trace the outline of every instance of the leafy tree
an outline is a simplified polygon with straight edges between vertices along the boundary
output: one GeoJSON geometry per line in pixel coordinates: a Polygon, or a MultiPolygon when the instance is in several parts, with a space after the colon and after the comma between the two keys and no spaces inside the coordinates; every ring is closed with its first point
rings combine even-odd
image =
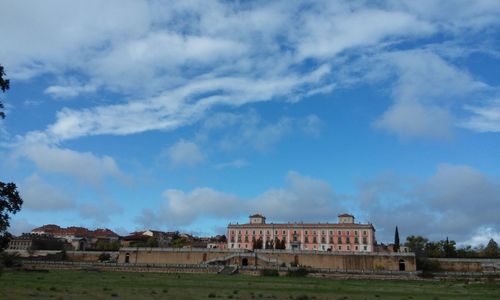
{"type": "Polygon", "coordinates": [[[14,183],[6,183],[0,182],[0,251],[6,248],[11,237],[11,234],[7,232],[9,225],[10,214],[14,214],[18,212],[21,208],[23,201],[20,196],[16,186],[14,183]]]}
{"type": "Polygon", "coordinates": [[[411,250],[409,251],[414,252],[417,257],[419,256],[423,256],[424,254],[425,245],[427,244],[428,240],[428,239],[421,236],[413,236],[413,235],[407,237],[406,246],[411,250]]]}
{"type": "MultiPolygon", "coordinates": [[[[4,68],[1,64],[0,66],[0,90],[1,88],[2,92],[6,92],[10,87],[10,83],[9,79],[4,79],[5,74],[6,75],[4,71],[4,68]]],[[[5,118],[5,114],[3,111],[4,107],[2,102],[0,100],[0,119],[4,119],[5,118]]]]}
{"type": "MultiPolygon", "coordinates": [[[[7,247],[8,243],[12,236],[7,232],[9,225],[10,214],[14,214],[18,212],[21,207],[23,202],[20,196],[14,183],[5,183],[0,181],[0,252],[7,247]]],[[[9,79],[4,79],[5,74],[4,67],[0,64],[0,88],[2,92],[6,92],[10,87],[10,83],[9,79]]],[[[5,114],[3,111],[4,106],[0,100],[0,119],[5,119],[5,114]]]]}
{"type": "Polygon", "coordinates": [[[400,248],[400,240],[399,233],[397,225],[395,230],[394,247],[394,252],[398,252],[400,248]]]}
{"type": "Polygon", "coordinates": [[[456,246],[456,242],[452,240],[453,241],[449,241],[448,236],[445,241],[441,241],[442,244],[444,257],[448,258],[452,258],[457,256],[456,246]]]}
{"type": "Polygon", "coordinates": [[[148,238],[148,239],[146,243],[147,247],[155,248],[158,247],[158,241],[155,237],[152,237],[148,238]]]}
{"type": "Polygon", "coordinates": [[[500,257],[500,254],[499,247],[496,241],[492,238],[491,238],[487,245],[484,249],[483,253],[485,257],[490,258],[495,258],[500,257]]]}

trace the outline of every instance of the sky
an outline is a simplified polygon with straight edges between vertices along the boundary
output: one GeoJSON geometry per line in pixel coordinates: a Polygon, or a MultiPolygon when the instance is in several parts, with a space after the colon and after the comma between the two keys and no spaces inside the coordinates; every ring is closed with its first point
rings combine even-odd
{"type": "Polygon", "coordinates": [[[432,240],[453,239],[460,244],[485,245],[490,238],[500,239],[500,1],[493,1],[178,1],[26,1],[0,0],[0,60],[11,82],[11,89],[0,97],[6,106],[7,119],[0,121],[0,181],[16,183],[24,201],[23,210],[11,218],[11,232],[18,234],[48,223],[66,226],[107,227],[121,234],[143,229],[176,230],[201,235],[224,234],[228,223],[247,222],[248,214],[263,213],[270,222],[336,222],[338,213],[353,213],[357,222],[374,223],[378,242],[392,243],[396,225],[402,237],[420,234],[432,240]]]}

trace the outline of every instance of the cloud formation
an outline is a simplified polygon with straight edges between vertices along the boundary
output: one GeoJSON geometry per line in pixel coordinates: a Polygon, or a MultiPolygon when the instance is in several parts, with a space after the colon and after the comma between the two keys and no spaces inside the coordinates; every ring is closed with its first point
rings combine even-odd
{"type": "Polygon", "coordinates": [[[440,101],[442,97],[453,97],[451,91],[471,93],[482,84],[467,74],[453,59],[445,59],[438,46],[428,43],[428,47],[403,49],[415,39],[433,38],[436,34],[449,35],[466,40],[471,32],[499,24],[500,5],[492,1],[480,1],[462,6],[428,2],[420,4],[400,3],[390,1],[367,5],[351,2],[315,1],[307,4],[283,2],[241,4],[213,1],[173,3],[122,1],[91,1],[83,5],[56,1],[49,4],[26,7],[27,3],[16,3],[5,8],[5,15],[24,17],[14,22],[8,16],[0,21],[6,46],[0,49],[0,59],[10,71],[13,78],[30,78],[48,73],[60,77],[77,72],[79,80],[52,84],[45,92],[56,97],[73,97],[100,89],[125,96],[118,103],[82,108],[64,108],[57,113],[56,121],[47,127],[46,133],[60,140],[103,134],[126,135],[152,130],[172,130],[200,121],[208,112],[221,107],[230,108],[263,101],[297,101],[317,93],[328,93],[340,87],[350,87],[353,82],[359,81],[360,73],[353,72],[356,66],[371,60],[360,72],[367,73],[384,59],[395,70],[396,80],[393,95],[395,103],[376,123],[376,127],[401,136],[416,137],[448,137],[456,114],[440,101]],[[419,112],[411,123],[405,120],[408,111],[414,108],[419,112]],[[433,126],[439,127],[435,132],[428,129],[433,126]]]}
{"type": "Polygon", "coordinates": [[[205,159],[199,148],[195,143],[188,141],[180,140],[166,150],[166,154],[169,158],[170,162],[173,167],[188,166],[192,167],[200,163],[205,159]]]}
{"type": "Polygon", "coordinates": [[[68,196],[58,189],[48,184],[41,179],[39,175],[33,174],[24,181],[20,188],[22,198],[24,202],[23,205],[23,209],[35,211],[58,211],[71,209],[76,207],[76,202],[68,196]]]}
{"type": "Polygon", "coordinates": [[[271,188],[255,197],[246,199],[209,188],[197,188],[188,192],[172,189],[165,190],[163,196],[164,200],[160,210],[156,211],[145,209],[137,219],[138,224],[148,227],[171,225],[186,226],[197,222],[203,218],[212,218],[237,221],[249,214],[259,212],[267,216],[271,222],[336,222],[338,214],[344,212],[354,213],[359,221],[373,223],[376,228],[379,242],[392,242],[395,226],[398,226],[403,237],[410,235],[422,235],[434,240],[449,238],[464,243],[472,241],[485,243],[486,235],[477,229],[483,228],[493,236],[500,234],[500,224],[498,218],[500,211],[496,201],[500,196],[500,182],[469,166],[441,164],[433,175],[427,178],[406,178],[385,173],[375,178],[359,183],[356,194],[344,195],[336,193],[328,182],[302,175],[296,172],[289,172],[286,177],[284,188],[271,188]]]}
{"type": "Polygon", "coordinates": [[[272,188],[256,197],[249,199],[245,199],[206,187],[195,189],[189,192],[172,189],[168,189],[163,192],[164,201],[158,213],[147,209],[137,219],[139,223],[144,225],[163,224],[184,226],[195,222],[202,217],[214,217],[229,220],[255,212],[263,213],[277,221],[311,221],[320,219],[326,221],[335,219],[335,213],[339,212],[340,198],[333,192],[328,183],[302,175],[296,172],[289,172],[286,177],[284,188],[272,188]]]}

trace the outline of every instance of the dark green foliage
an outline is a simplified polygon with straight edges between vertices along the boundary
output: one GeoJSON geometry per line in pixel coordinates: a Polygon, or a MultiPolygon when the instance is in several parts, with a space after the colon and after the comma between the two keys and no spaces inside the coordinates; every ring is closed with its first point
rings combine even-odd
{"type": "Polygon", "coordinates": [[[111,255],[108,253],[103,252],[103,253],[100,254],[98,258],[98,259],[100,262],[109,261],[111,259],[111,255]]]}
{"type": "Polygon", "coordinates": [[[14,214],[18,212],[21,208],[23,201],[20,196],[16,186],[14,183],[6,183],[0,182],[0,251],[6,248],[11,237],[11,235],[6,231],[10,224],[9,225],[10,214],[14,214]]]}
{"type": "Polygon", "coordinates": [[[309,271],[307,269],[303,268],[299,268],[295,270],[292,270],[288,271],[287,276],[294,277],[304,277],[308,275],[309,271]]]}
{"type": "Polygon", "coordinates": [[[262,276],[279,276],[279,272],[277,270],[273,269],[263,269],[263,271],[262,269],[260,273],[261,275],[262,276]]]}
{"type": "Polygon", "coordinates": [[[496,258],[500,257],[500,252],[498,244],[493,240],[495,239],[490,239],[490,240],[487,245],[484,249],[484,256],[490,258],[496,258]]]}
{"type": "MultiPolygon", "coordinates": [[[[23,202],[20,196],[14,183],[4,183],[0,181],[0,252],[7,247],[9,241],[12,236],[6,231],[10,224],[9,225],[10,214],[14,214],[19,211],[23,202]]],[[[4,67],[0,64],[0,88],[2,92],[6,92],[10,87],[10,81],[4,78],[5,74],[4,67]]],[[[0,100],[0,117],[1,119],[5,118],[5,114],[3,110],[4,107],[2,102],[0,100]]]]}
{"type": "MultiPolygon", "coordinates": [[[[4,68],[1,64],[0,66],[0,90],[1,88],[2,92],[6,92],[10,87],[10,83],[9,79],[5,79],[4,76],[6,75],[4,69],[4,68]]],[[[4,106],[2,102],[0,100],[0,119],[4,119],[5,117],[5,113],[3,112],[4,106]]]]}
{"type": "Polygon", "coordinates": [[[400,247],[400,240],[399,233],[397,225],[395,230],[394,247],[394,251],[397,252],[399,251],[400,247]]]}

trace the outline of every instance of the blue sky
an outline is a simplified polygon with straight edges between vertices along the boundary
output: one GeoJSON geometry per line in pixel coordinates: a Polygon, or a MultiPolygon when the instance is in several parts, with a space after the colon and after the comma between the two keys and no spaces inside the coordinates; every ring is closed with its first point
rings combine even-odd
{"type": "Polygon", "coordinates": [[[40,3],[29,1],[2,1],[0,62],[11,80],[11,89],[1,97],[7,108],[7,118],[0,122],[0,180],[16,182],[25,201],[22,211],[12,218],[12,231],[17,234],[47,223],[111,228],[122,234],[139,229],[179,230],[204,235],[224,233],[228,222],[245,222],[249,213],[261,212],[274,222],[303,221],[334,222],[338,213],[352,212],[360,222],[373,222],[380,242],[390,242],[397,224],[402,235],[420,234],[436,240],[448,237],[461,243],[480,244],[492,237],[500,241],[500,25],[500,5],[498,1],[261,1],[236,2],[228,1],[51,1],[40,3]]]}

